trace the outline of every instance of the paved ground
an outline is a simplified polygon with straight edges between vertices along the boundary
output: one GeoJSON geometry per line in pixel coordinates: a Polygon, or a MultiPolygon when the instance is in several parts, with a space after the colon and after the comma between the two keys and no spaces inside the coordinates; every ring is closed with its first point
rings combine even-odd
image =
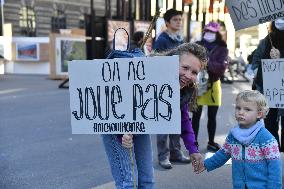
{"type": "MultiPolygon", "coordinates": [[[[0,75],[0,189],[7,189],[113,189],[114,187],[112,179],[104,150],[102,145],[100,136],[96,135],[71,135],[69,103],[69,97],[68,90],[64,89],[58,89],[58,85],[63,81],[48,80],[48,76],[26,75],[0,75]]],[[[154,164],[156,183],[156,189],[179,189],[184,188],[197,189],[202,189],[231,188],[231,165],[226,165],[219,169],[211,173],[206,173],[199,175],[194,174],[190,165],[174,164],[174,168],[168,171],[161,169],[157,163],[156,153],[155,136],[152,136],[154,153],[154,164]]],[[[248,83],[223,84],[223,104],[219,111],[217,120],[218,124],[216,141],[220,143],[224,143],[224,138],[229,130],[235,122],[233,114],[234,106],[233,108],[235,94],[241,90],[249,88],[248,83]]],[[[201,153],[206,153],[207,134],[206,127],[206,111],[203,112],[199,140],[201,153]]],[[[284,160],[283,153],[281,158],[284,160]]]]}

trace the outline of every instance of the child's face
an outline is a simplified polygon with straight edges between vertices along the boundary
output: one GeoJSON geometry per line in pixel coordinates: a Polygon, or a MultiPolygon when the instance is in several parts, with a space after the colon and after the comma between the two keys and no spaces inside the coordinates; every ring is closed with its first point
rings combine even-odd
{"type": "Polygon", "coordinates": [[[247,102],[240,99],[237,99],[236,102],[235,113],[235,117],[238,122],[242,128],[249,128],[255,124],[257,120],[261,118],[263,113],[261,112],[263,111],[259,111],[256,103],[254,102],[247,102]]]}
{"type": "Polygon", "coordinates": [[[179,76],[180,88],[182,88],[196,81],[197,75],[201,68],[201,63],[199,59],[197,57],[190,53],[191,54],[184,54],[180,56],[179,65],[179,76]]]}

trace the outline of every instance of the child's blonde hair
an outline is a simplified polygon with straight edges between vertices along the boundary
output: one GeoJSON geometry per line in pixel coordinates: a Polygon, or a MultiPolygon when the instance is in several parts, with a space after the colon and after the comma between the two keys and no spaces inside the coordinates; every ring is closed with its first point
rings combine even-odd
{"type": "Polygon", "coordinates": [[[263,113],[263,117],[261,118],[265,118],[269,110],[269,108],[267,104],[267,102],[263,94],[262,95],[259,91],[253,90],[246,90],[239,93],[236,98],[236,102],[238,100],[242,100],[246,102],[255,102],[257,105],[258,111],[264,112],[263,113]]]}

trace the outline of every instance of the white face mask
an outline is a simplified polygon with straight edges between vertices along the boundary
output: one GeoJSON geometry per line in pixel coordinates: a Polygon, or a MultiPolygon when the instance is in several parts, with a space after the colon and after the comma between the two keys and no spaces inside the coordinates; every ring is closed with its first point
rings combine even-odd
{"type": "Polygon", "coordinates": [[[276,19],[275,22],[275,27],[279,30],[284,30],[284,18],[278,18],[280,19],[276,19]]]}
{"type": "Polygon", "coordinates": [[[208,32],[207,31],[204,35],[203,39],[204,37],[204,41],[205,40],[208,42],[214,42],[216,39],[216,33],[208,32]]]}

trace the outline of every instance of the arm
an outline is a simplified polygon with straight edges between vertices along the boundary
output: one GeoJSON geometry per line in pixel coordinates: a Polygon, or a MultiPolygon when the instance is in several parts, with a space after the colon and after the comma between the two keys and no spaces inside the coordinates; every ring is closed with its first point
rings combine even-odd
{"type": "Polygon", "coordinates": [[[159,37],[155,43],[154,42],[153,50],[158,51],[156,52],[161,52],[167,49],[167,43],[165,39],[160,37],[159,37]]]}
{"type": "Polygon", "coordinates": [[[273,139],[271,142],[267,143],[263,146],[262,145],[261,150],[268,165],[267,164],[268,170],[268,176],[267,181],[268,181],[267,185],[267,189],[281,189],[282,181],[282,167],[281,163],[280,154],[277,141],[273,138],[273,139]]]}
{"type": "Polygon", "coordinates": [[[265,53],[265,48],[266,44],[265,43],[265,39],[262,39],[259,44],[253,55],[252,59],[252,63],[251,63],[253,71],[254,70],[258,69],[259,65],[261,64],[261,60],[265,53]]]}
{"type": "Polygon", "coordinates": [[[201,154],[199,152],[196,144],[197,144],[195,140],[195,135],[192,127],[191,120],[189,117],[188,112],[188,105],[186,104],[182,107],[181,112],[181,138],[183,139],[185,146],[189,153],[192,164],[196,173],[200,173],[203,166],[203,158],[201,154]]]}
{"type": "Polygon", "coordinates": [[[191,121],[188,114],[188,106],[187,104],[183,106],[181,110],[181,137],[183,140],[185,146],[189,153],[189,154],[198,153],[199,153],[197,147],[195,139],[195,135],[192,126],[191,121]]]}
{"type": "Polygon", "coordinates": [[[207,159],[204,161],[204,165],[206,169],[208,172],[220,167],[226,163],[231,157],[231,150],[228,140],[229,142],[228,136],[224,145],[223,145],[221,149],[216,152],[212,157],[207,159]]]}

